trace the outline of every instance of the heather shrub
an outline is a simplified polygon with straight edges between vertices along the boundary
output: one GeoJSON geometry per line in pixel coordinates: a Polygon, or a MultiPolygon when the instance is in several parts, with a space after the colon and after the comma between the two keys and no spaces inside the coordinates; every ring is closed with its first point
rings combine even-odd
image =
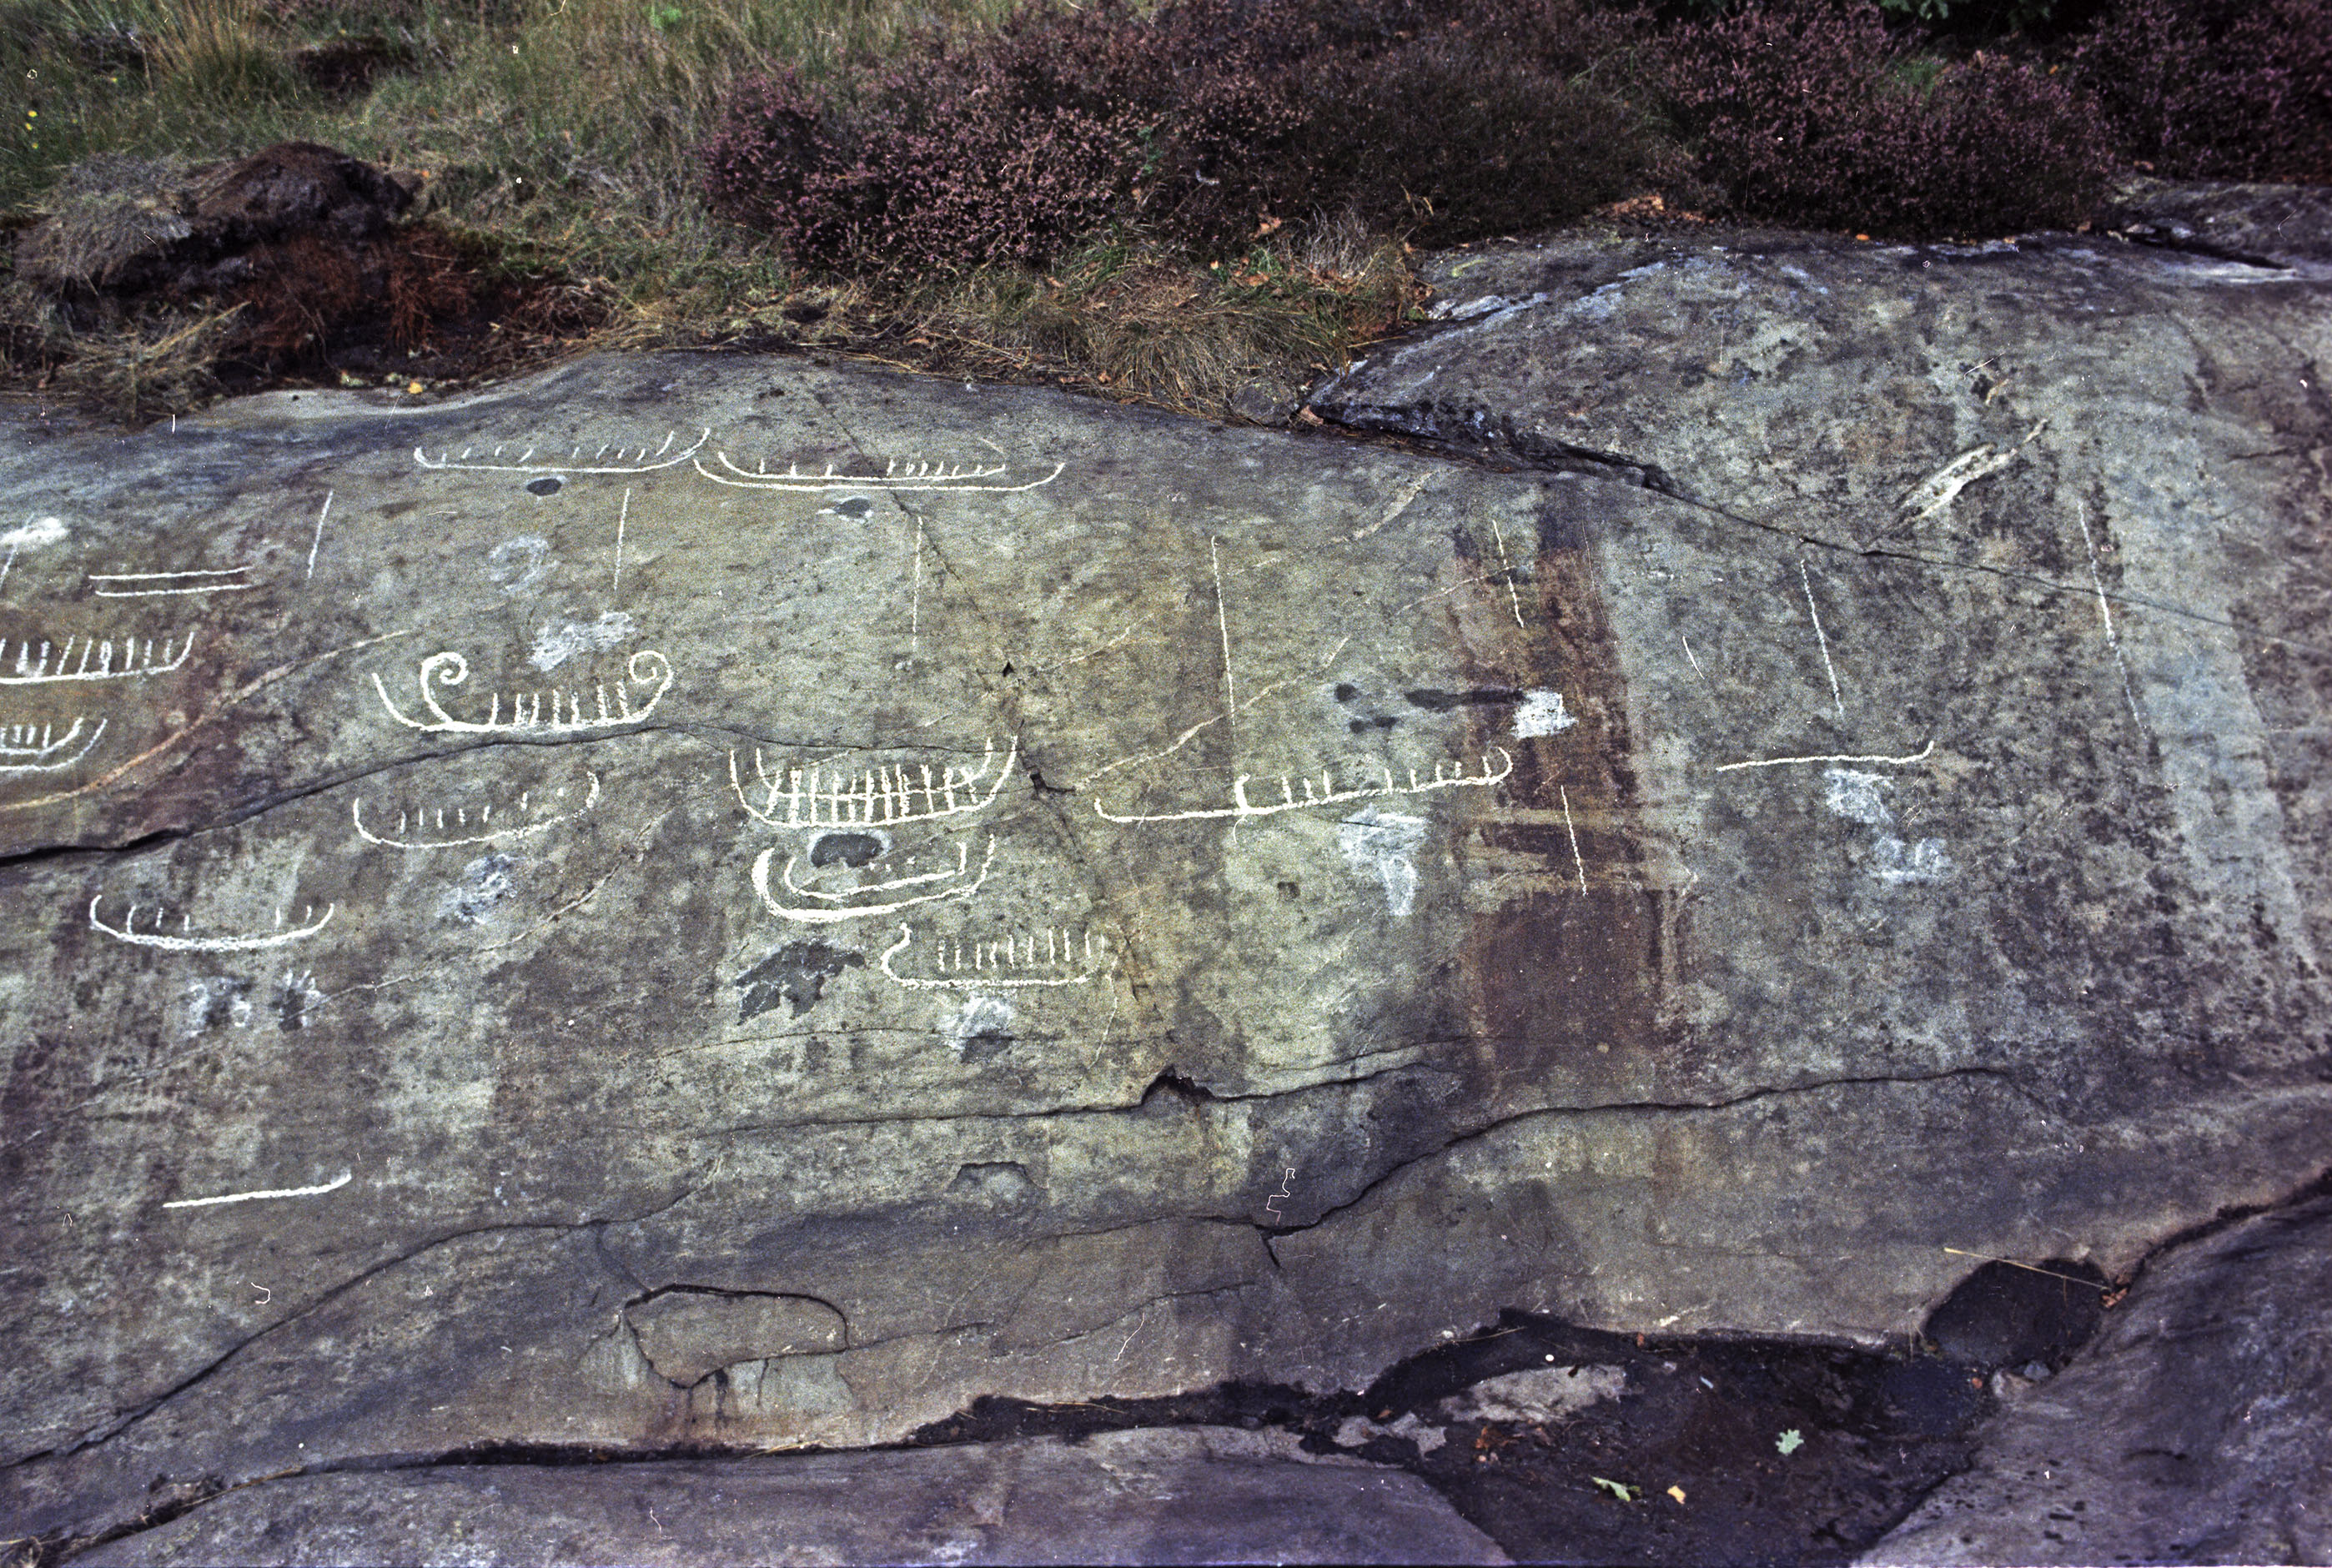
{"type": "MultiPolygon", "coordinates": [[[[1444,244],[1570,221],[1596,207],[1639,192],[1671,160],[1647,120],[1614,91],[1593,83],[1584,62],[1563,58],[1564,44],[1580,45],[1588,27],[1562,28],[1579,15],[1543,6],[1540,27],[1448,25],[1372,52],[1352,50],[1325,54],[1303,73],[1306,175],[1314,196],[1429,244],[1444,244]]],[[[1596,31],[1606,47],[1621,40],[1623,24],[1616,18],[1596,31]]],[[[1303,198],[1291,191],[1283,206],[1303,198]]]]}
{"type": "Polygon", "coordinates": [[[1584,79],[1593,65],[1643,29],[1633,15],[1591,14],[1574,0],[1362,0],[1330,11],[1298,0],[1177,0],[1144,18],[1118,0],[1075,13],[1026,11],[990,40],[811,94],[794,78],[761,80],[741,93],[706,150],[709,191],[717,208],[772,234],[793,258],[816,264],[903,267],[1044,261],[1112,217],[1210,253],[1247,242],[1278,224],[1353,213],[1440,244],[1562,220],[1638,189],[1660,158],[1658,139],[1618,95],[1584,79]]]}
{"type": "Polygon", "coordinates": [[[709,195],[718,207],[774,235],[790,256],[813,265],[959,265],[982,261],[1024,263],[1040,258],[1106,220],[1120,183],[1123,161],[1118,128],[1017,83],[995,55],[946,55],[875,78],[864,105],[844,113],[811,97],[797,77],[757,78],[743,83],[706,153],[709,195]]]}
{"type": "Polygon", "coordinates": [[[1699,175],[1724,192],[1725,205],[1739,214],[1813,227],[1856,228],[1908,238],[1987,234],[2078,224],[2102,196],[2113,163],[2096,105],[2059,81],[2020,63],[1984,60],[1941,68],[1924,83],[1905,71],[1907,56],[1872,5],[1799,0],[1677,31],[1668,40],[1664,97],[1678,128],[1694,146],[1699,175]]]}
{"type": "Polygon", "coordinates": [[[2332,183],[2332,0],[2123,0],[2072,53],[2069,73],[2102,103],[2122,149],[2171,177],[2332,183]]]}

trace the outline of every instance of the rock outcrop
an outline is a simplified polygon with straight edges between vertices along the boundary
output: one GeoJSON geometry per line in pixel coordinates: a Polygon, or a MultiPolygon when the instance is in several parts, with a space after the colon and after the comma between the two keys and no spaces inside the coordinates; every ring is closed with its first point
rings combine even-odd
{"type": "MultiPolygon", "coordinates": [[[[11,1535],[82,1543],[183,1510],[152,1552],[238,1553],[280,1496],[321,1519],[366,1486],[397,1530],[451,1528],[474,1475],[373,1476],[446,1455],[878,1446],[996,1394],[1046,1402],[1184,1393],[1232,1380],[1343,1391],[1514,1309],[1619,1331],[1899,1337],[1985,1257],[2071,1260],[2114,1277],[2174,1232],[2295,1191],[2327,1164],[2324,950],[2332,932],[2327,813],[2326,283],[2308,273],[2080,243],[1916,250],[1741,234],[1494,250],[1447,264],[1448,325],[1314,393],[1318,415],[1489,457],[1208,426],[1032,391],[938,385],[786,360],[607,359],[435,408],[282,393],[125,440],[10,425],[0,682],[5,1215],[0,1215],[0,1516],[11,1535]]],[[[1458,1550],[1421,1522],[1412,1555],[1458,1550]]]]}

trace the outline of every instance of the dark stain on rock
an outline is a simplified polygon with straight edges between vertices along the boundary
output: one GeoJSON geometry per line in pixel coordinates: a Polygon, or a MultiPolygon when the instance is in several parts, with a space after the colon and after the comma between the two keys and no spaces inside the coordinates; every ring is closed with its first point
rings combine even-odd
{"type": "Polygon", "coordinates": [[[1333,695],[1339,703],[1351,703],[1362,694],[1358,687],[1350,683],[1339,683],[1333,689],[1333,695]]]}
{"type": "Polygon", "coordinates": [[[1348,729],[1351,733],[1362,734],[1373,731],[1390,731],[1400,722],[1397,717],[1390,715],[1379,715],[1364,719],[1353,719],[1348,722],[1348,729]]]}
{"type": "Polygon", "coordinates": [[[2037,1363],[2051,1372],[2060,1370],[2099,1325],[2107,1280],[2093,1263],[2053,1258],[2038,1267],[1989,1260],[1970,1274],[1929,1316],[1922,1332],[1946,1357],[1985,1369],[2019,1369],[2037,1363]]]}
{"type": "Polygon", "coordinates": [[[1012,1007],[995,997],[974,997],[963,1006],[963,1012],[949,1031],[949,1044],[968,1067],[992,1061],[1012,1048],[1012,1007]]]}
{"type": "Polygon", "coordinates": [[[1431,712],[1448,712],[1459,707],[1518,703],[1523,698],[1522,691],[1507,688],[1479,688],[1455,693],[1431,689],[1417,689],[1403,693],[1404,699],[1412,705],[1431,712]]]}
{"type": "Polygon", "coordinates": [[[530,494],[546,497],[554,494],[563,487],[564,481],[556,475],[545,475],[528,482],[524,487],[530,494]]]}
{"type": "Polygon", "coordinates": [[[306,1014],[311,1005],[321,999],[310,976],[304,974],[288,975],[279,982],[271,1005],[278,1019],[279,1029],[283,1032],[292,1032],[306,1028],[306,1014]]]}
{"type": "Polygon", "coordinates": [[[815,868],[840,864],[855,869],[867,865],[882,854],[884,846],[880,839],[869,834],[845,832],[822,835],[812,845],[809,854],[810,865],[815,868]]]}
{"type": "MultiPolygon", "coordinates": [[[[1512,755],[1514,769],[1497,794],[1503,808],[1485,812],[1458,846],[1473,877],[1524,873],[1533,885],[1475,917],[1464,951],[1480,1094],[1502,1114],[1586,1095],[1642,1092],[1668,1076],[1658,1009],[1668,966],[1662,894],[1645,891],[1628,829],[1639,797],[1618,649],[1586,541],[1601,527],[1588,509],[1614,502],[1555,488],[1539,515],[1539,552],[1525,580],[1525,629],[1465,649],[1468,674],[1479,684],[1465,693],[1408,693],[1412,703],[1471,709],[1469,751],[1498,746],[1512,755]],[[1575,694],[1577,722],[1557,736],[1509,735],[1496,706],[1537,684],[1575,694]]],[[[1511,627],[1511,608],[1504,585],[1484,584],[1478,626],[1511,627]]]]}
{"type": "Polygon", "coordinates": [[[792,1018],[806,1016],[821,998],[824,985],[850,968],[865,966],[863,954],[814,940],[788,942],[740,976],[732,984],[743,992],[740,1003],[740,1024],[775,1008],[782,1001],[790,1005],[792,1018]]]}

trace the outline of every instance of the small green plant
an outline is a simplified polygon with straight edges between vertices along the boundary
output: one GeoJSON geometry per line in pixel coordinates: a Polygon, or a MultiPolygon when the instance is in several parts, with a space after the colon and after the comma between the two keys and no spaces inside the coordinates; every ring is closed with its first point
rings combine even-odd
{"type": "Polygon", "coordinates": [[[1793,1453],[1803,1445],[1804,1439],[1802,1431],[1797,1429],[1789,1429],[1780,1434],[1776,1442],[1777,1452],[1785,1458],[1793,1453]]]}
{"type": "Polygon", "coordinates": [[[651,29],[660,34],[676,27],[687,18],[684,8],[675,5],[650,5],[646,10],[646,19],[651,29]]]}
{"type": "Polygon", "coordinates": [[[1639,1499],[1642,1494],[1642,1487],[1600,1477],[1590,1477],[1591,1480],[1596,1487],[1608,1492],[1623,1503],[1631,1503],[1639,1499]]]}

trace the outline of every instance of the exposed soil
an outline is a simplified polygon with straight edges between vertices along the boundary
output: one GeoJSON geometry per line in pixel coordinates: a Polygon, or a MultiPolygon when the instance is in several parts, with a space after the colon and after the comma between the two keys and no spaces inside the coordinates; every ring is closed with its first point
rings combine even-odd
{"type": "Polygon", "coordinates": [[[911,1436],[914,1447],[1187,1424],[1288,1429],[1313,1453],[1343,1453],[1412,1471],[1442,1495],[1519,1563],[1676,1564],[1679,1568],[1840,1564],[1878,1540],[1939,1483],[1972,1462],[1976,1428],[1996,1407],[1995,1379],[2050,1376],[2097,1328],[2107,1286],[2089,1266],[2052,1262],[2040,1268],[1988,1262],[1936,1310],[1921,1338],[1897,1353],[1776,1339],[1626,1336],[1510,1312],[1494,1328],[1404,1362],[1363,1392],[1316,1395],[1280,1385],[1237,1384],[1180,1397],[1048,1405],[990,1398],[911,1436]],[[1620,1393],[1540,1420],[1453,1419],[1448,1405],[1484,1381],[1530,1371],[1619,1369],[1620,1393]],[[1957,1354],[1937,1353],[1938,1331],[1957,1354]]]}

